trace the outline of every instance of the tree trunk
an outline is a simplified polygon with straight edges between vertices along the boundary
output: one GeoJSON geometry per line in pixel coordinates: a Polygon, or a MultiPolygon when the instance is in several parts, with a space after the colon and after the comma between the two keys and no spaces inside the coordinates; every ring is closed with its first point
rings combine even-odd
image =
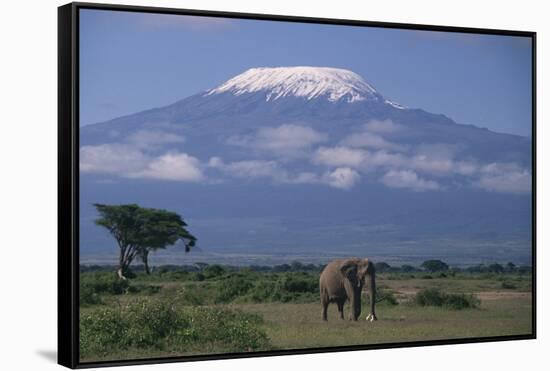
{"type": "Polygon", "coordinates": [[[127,279],[124,274],[126,273],[128,269],[132,259],[132,255],[131,253],[132,251],[130,246],[126,246],[128,247],[121,248],[120,251],[119,260],[119,264],[116,272],[118,277],[122,280],[126,280],[127,279]]]}
{"type": "Polygon", "coordinates": [[[148,258],[149,252],[148,250],[144,250],[141,255],[143,264],[144,264],[144,267],[146,274],[150,275],[150,271],[148,263],[148,258]]]}
{"type": "Polygon", "coordinates": [[[121,248],[120,251],[119,260],[119,264],[116,272],[119,279],[124,280],[126,280],[126,277],[124,276],[125,266],[125,251],[126,249],[121,248]]]}
{"type": "Polygon", "coordinates": [[[123,266],[119,266],[119,268],[117,270],[117,275],[121,280],[125,280],[128,279],[124,276],[124,272],[125,270],[123,266]]]}

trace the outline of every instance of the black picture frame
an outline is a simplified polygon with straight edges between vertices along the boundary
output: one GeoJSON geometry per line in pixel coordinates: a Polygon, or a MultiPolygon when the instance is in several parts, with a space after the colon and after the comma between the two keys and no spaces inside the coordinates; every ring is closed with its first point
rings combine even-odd
{"type": "Polygon", "coordinates": [[[473,28],[337,19],[229,12],[88,3],[76,3],[64,5],[58,8],[58,320],[58,363],[69,368],[81,368],[209,360],[331,352],[441,345],[518,340],[536,339],[536,171],[536,32],[478,28],[473,28]],[[80,9],[89,9],[182,15],[197,15],[213,17],[339,25],[347,25],[399,29],[529,37],[532,41],[532,161],[533,167],[532,202],[532,334],[519,335],[437,340],[331,347],[224,354],[142,359],[136,359],[83,363],[79,359],[79,197],[79,13],[80,9]]]}

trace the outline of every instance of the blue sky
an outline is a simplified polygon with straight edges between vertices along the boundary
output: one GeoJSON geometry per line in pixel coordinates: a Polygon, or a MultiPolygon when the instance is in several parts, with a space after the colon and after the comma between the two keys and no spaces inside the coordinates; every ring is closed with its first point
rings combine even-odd
{"type": "Polygon", "coordinates": [[[80,20],[81,94],[81,125],[87,125],[150,108],[166,105],[190,95],[211,88],[251,67],[305,65],[347,68],[359,74],[387,98],[406,106],[445,114],[460,123],[471,124],[500,132],[531,135],[531,44],[528,38],[373,28],[225,19],[93,10],[81,10],[80,20]]]}

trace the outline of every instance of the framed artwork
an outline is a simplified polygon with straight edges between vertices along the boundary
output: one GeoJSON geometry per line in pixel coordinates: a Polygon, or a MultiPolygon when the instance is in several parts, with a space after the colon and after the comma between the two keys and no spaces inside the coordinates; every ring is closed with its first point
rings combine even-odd
{"type": "Polygon", "coordinates": [[[535,338],[535,128],[535,32],[529,32],[145,7],[74,3],[59,7],[59,363],[71,368],[402,347],[535,338]]]}

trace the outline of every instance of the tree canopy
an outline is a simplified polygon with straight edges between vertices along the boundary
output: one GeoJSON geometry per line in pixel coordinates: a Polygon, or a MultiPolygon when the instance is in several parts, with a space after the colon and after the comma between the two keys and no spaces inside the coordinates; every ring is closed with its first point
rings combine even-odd
{"type": "Polygon", "coordinates": [[[151,251],[162,249],[175,244],[180,240],[185,241],[185,252],[189,252],[196,242],[196,238],[186,229],[187,225],[179,214],[167,210],[141,207],[137,204],[115,205],[94,204],[100,216],[95,222],[98,225],[106,228],[116,240],[120,251],[118,273],[119,277],[124,278],[124,274],[136,256],[140,255],[148,272],[148,256],[151,251]]]}
{"type": "Polygon", "coordinates": [[[437,260],[433,259],[435,260],[430,260],[424,261],[421,266],[421,267],[431,272],[438,272],[445,271],[449,270],[449,266],[441,260],[437,260]]]}

